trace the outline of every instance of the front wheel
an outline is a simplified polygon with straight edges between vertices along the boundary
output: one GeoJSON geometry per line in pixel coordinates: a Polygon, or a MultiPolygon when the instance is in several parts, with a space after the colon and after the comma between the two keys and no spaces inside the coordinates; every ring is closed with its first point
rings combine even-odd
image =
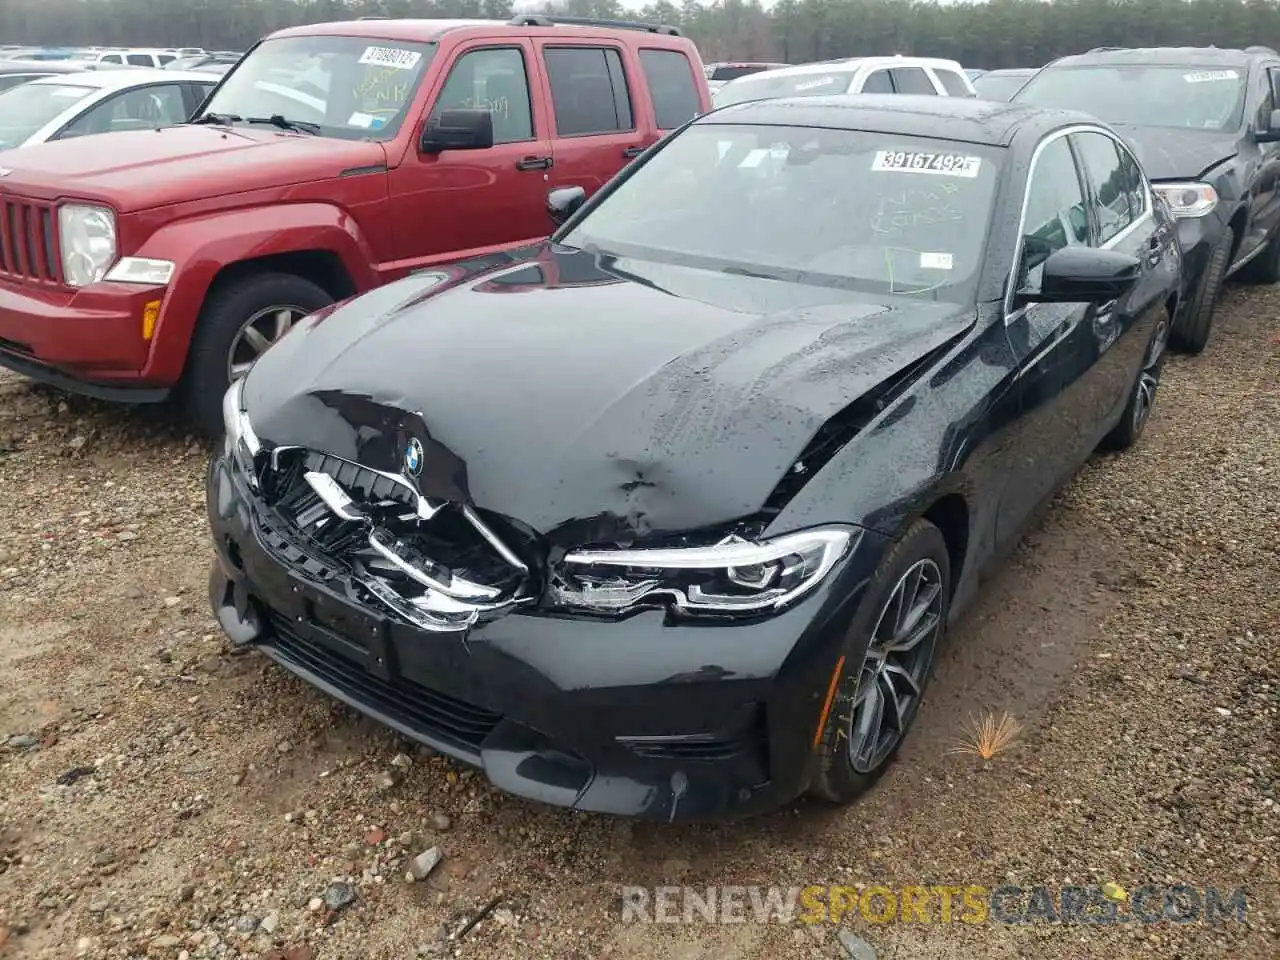
{"type": "Polygon", "coordinates": [[[947,545],[937,526],[919,519],[886,554],[851,624],[845,642],[845,661],[819,747],[820,761],[810,793],[830,803],[846,804],[870,788],[889,766],[916,716],[932,668],[938,644],[945,631],[951,592],[951,575],[947,545]]]}
{"type": "Polygon", "coordinates": [[[1194,355],[1200,354],[1208,343],[1213,318],[1234,243],[1234,230],[1228,226],[1210,253],[1208,260],[1190,301],[1179,313],[1170,332],[1170,345],[1178,351],[1194,355]]]}
{"type": "Polygon", "coordinates": [[[205,434],[216,437],[222,430],[221,400],[232,380],[242,377],[257,359],[304,317],[332,303],[334,298],[316,284],[292,274],[264,273],[231,282],[211,292],[201,312],[188,359],[184,396],[186,405],[197,425],[205,434]]]}
{"type": "Polygon", "coordinates": [[[1129,399],[1120,421],[1104,440],[1104,446],[1113,450],[1124,450],[1134,445],[1143,433],[1153,409],[1162,371],[1169,332],[1169,322],[1162,316],[1153,333],[1129,399]]]}

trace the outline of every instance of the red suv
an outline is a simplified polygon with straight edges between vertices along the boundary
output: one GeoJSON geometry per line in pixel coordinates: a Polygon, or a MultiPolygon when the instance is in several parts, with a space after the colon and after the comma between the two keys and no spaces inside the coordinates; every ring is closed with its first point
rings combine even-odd
{"type": "Polygon", "coordinates": [[[422,269],[546,236],[550,228],[544,200],[552,189],[579,185],[591,193],[656,140],[711,106],[698,50],[672,26],[520,15],[504,21],[370,20],[309,25],[280,31],[259,42],[223,80],[188,125],[34,146],[0,156],[0,364],[65,389],[106,399],[151,403],[179,393],[201,426],[217,432],[224,389],[299,319],[331,303],[422,269]]]}

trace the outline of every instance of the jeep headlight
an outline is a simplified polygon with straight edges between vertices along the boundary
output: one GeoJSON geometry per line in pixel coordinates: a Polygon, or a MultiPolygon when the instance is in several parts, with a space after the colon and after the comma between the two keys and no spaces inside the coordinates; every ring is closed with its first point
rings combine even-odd
{"type": "Polygon", "coordinates": [[[254,459],[261,448],[261,444],[252,427],[248,415],[243,408],[243,399],[244,377],[233,382],[224,395],[222,407],[225,435],[224,442],[224,455],[233,458],[253,479],[255,475],[254,466],[254,459]]]}
{"type": "Polygon", "coordinates": [[[69,286],[82,287],[101,281],[116,260],[117,252],[117,232],[114,212],[107,207],[79,204],[69,204],[60,207],[58,213],[63,278],[69,286]]]}
{"type": "Polygon", "coordinates": [[[834,526],[811,529],[756,542],[733,536],[703,547],[586,549],[567,552],[552,587],[552,601],[559,605],[604,614],[616,614],[647,606],[671,605],[676,612],[693,615],[757,616],[781,610],[818,586],[855,544],[860,534],[856,528],[834,526]]]}
{"type": "Polygon", "coordinates": [[[1214,187],[1207,183],[1193,182],[1155,182],[1151,187],[1167,201],[1175,218],[1197,218],[1202,217],[1213,211],[1218,203],[1219,197],[1214,187]]]}

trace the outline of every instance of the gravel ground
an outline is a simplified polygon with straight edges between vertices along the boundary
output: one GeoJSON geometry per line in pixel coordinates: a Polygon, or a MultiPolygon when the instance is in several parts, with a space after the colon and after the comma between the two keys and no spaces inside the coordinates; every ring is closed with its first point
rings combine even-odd
{"type": "Polygon", "coordinates": [[[19,957],[261,957],[280,960],[431,957],[835,958],[866,955],[834,927],[779,923],[647,925],[619,923],[620,884],[1102,884],[1178,883],[1248,888],[1248,922],[1097,926],[850,923],[881,958],[1042,957],[1273,958],[1280,954],[1280,656],[1280,502],[1275,493],[1280,461],[1280,289],[1229,290],[1213,345],[1200,359],[1171,359],[1148,436],[1131,454],[1095,458],[993,580],[944,653],[915,733],[899,762],[864,802],[839,812],[804,804],[743,824],[670,828],[556,811],[496,793],[468,771],[413,747],[296,681],[258,655],[230,656],[207,611],[202,447],[163,411],[123,411],[0,378],[0,799],[0,955],[19,957]],[[989,763],[947,751],[965,716],[981,709],[1008,710],[1026,726],[1022,742],[989,763]],[[444,859],[423,882],[406,882],[407,860],[434,846],[444,859]],[[456,933],[487,906],[490,912],[461,937],[456,933]]]}

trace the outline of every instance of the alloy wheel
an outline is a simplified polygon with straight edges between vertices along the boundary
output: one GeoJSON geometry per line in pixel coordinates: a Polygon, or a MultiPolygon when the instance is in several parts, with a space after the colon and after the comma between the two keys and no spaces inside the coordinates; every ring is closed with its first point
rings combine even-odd
{"type": "Polygon", "coordinates": [[[233,381],[245,375],[256,360],[287,333],[308,311],[296,306],[276,305],[261,310],[251,316],[237,334],[228,352],[227,363],[228,380],[233,381]]]}
{"type": "Polygon", "coordinates": [[[850,763],[856,772],[867,775],[880,766],[899,744],[918,706],[942,624],[944,600],[942,574],[936,562],[924,558],[911,566],[898,580],[878,616],[863,663],[848,720],[847,738],[850,763]]]}
{"type": "Polygon", "coordinates": [[[1139,433],[1143,428],[1153,408],[1161,373],[1163,356],[1168,339],[1168,323],[1162,320],[1156,330],[1140,371],[1135,400],[1133,418],[1134,434],[1139,433]]]}

